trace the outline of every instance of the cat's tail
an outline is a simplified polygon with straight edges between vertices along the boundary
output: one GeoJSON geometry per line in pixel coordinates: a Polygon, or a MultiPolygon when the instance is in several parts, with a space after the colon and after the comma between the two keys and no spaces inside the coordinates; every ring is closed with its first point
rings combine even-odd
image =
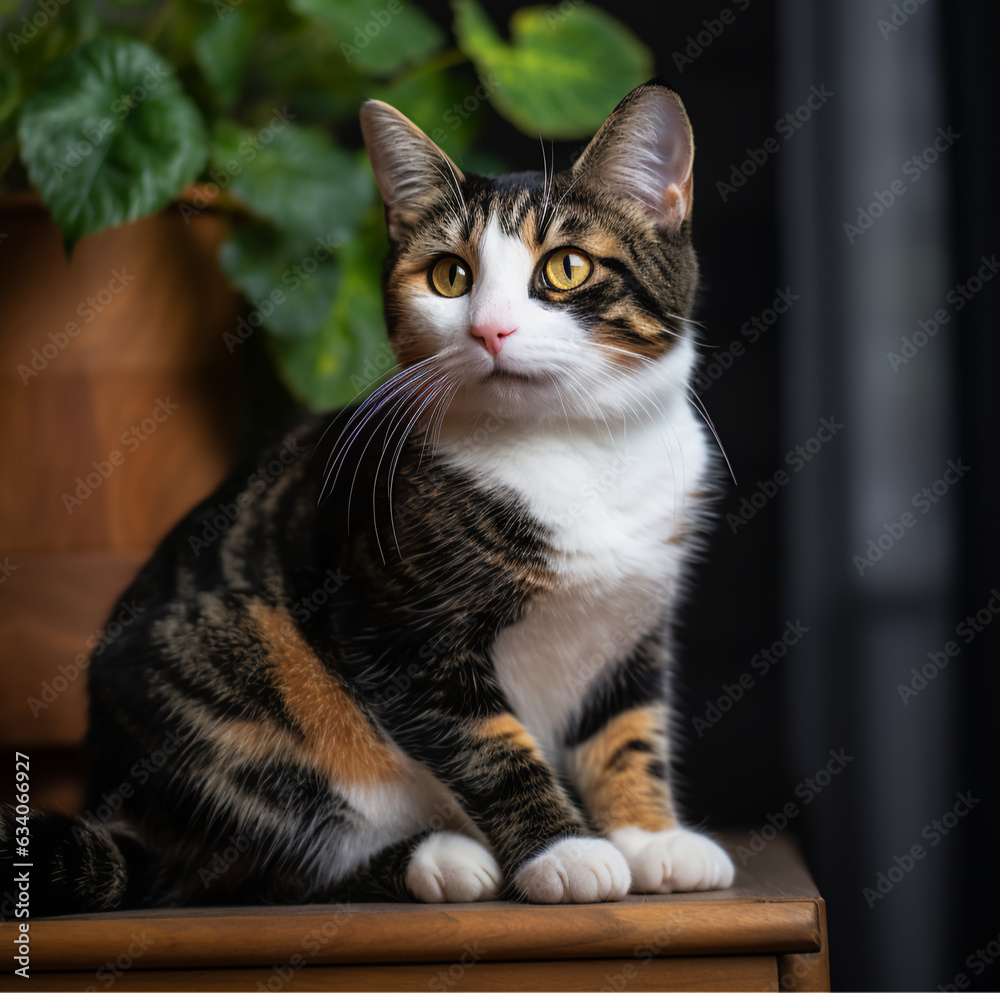
{"type": "Polygon", "coordinates": [[[30,811],[21,815],[9,804],[0,804],[0,921],[113,910],[137,905],[147,889],[151,866],[150,853],[125,829],[63,814],[30,811]]]}

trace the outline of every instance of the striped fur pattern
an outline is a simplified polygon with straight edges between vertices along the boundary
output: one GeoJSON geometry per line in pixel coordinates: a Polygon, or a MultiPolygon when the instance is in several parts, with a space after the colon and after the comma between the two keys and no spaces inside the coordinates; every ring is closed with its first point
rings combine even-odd
{"type": "Polygon", "coordinates": [[[138,619],[92,661],[87,815],[73,822],[32,815],[62,853],[48,911],[229,902],[303,902],[357,896],[451,902],[507,895],[542,902],[582,902],[731,884],[732,863],[714,841],[679,825],[670,791],[667,694],[669,626],[715,471],[688,380],[695,360],[690,320],[698,273],[690,238],[693,140],[677,95],[653,82],[629,94],[570,170],[486,178],[464,174],[404,116],[374,100],[362,109],[362,128],[386,207],[390,247],[384,270],[386,320],[402,371],[362,403],[330,418],[304,419],[251,461],[174,528],[125,595],[138,619]]]}

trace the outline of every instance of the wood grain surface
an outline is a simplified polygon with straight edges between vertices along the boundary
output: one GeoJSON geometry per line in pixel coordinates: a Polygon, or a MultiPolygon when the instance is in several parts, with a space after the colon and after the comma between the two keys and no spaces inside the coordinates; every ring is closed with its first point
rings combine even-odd
{"type": "Polygon", "coordinates": [[[112,989],[119,993],[185,990],[214,991],[289,991],[448,991],[454,993],[465,991],[556,990],[599,991],[720,991],[777,990],[777,971],[774,956],[725,956],[710,960],[685,958],[637,960],[601,959],[563,962],[483,962],[467,967],[454,963],[384,965],[378,968],[355,966],[305,966],[298,969],[279,968],[150,971],[132,970],[117,976],[110,972],[99,978],[92,972],[47,973],[35,980],[6,985],[0,976],[0,990],[41,989],[57,992],[112,989]]]}
{"type": "MultiPolygon", "coordinates": [[[[792,841],[781,834],[738,871],[735,887],[717,892],[628,898],[620,903],[566,906],[541,906],[503,902],[439,905],[383,903],[132,911],[39,920],[31,922],[31,966],[36,981],[52,989],[102,989],[112,979],[115,989],[261,989],[364,989],[605,989],[617,975],[620,989],[828,989],[829,978],[824,905],[792,841]]],[[[0,948],[12,944],[15,924],[0,925],[0,948]]],[[[738,832],[722,838],[731,851],[743,842],[738,832]]]]}

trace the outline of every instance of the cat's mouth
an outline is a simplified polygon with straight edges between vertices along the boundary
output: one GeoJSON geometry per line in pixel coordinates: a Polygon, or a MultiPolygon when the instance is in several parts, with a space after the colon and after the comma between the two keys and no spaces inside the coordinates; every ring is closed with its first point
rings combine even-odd
{"type": "Polygon", "coordinates": [[[546,381],[541,377],[506,368],[496,366],[480,381],[483,385],[493,382],[517,382],[529,384],[538,384],[546,381]]]}

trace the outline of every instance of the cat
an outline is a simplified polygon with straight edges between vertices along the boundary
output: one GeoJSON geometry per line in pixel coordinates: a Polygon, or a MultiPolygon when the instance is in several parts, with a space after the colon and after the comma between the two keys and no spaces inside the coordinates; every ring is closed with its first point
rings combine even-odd
{"type": "MultiPolygon", "coordinates": [[[[504,897],[544,903],[620,900],[628,894],[700,890],[731,886],[734,866],[717,842],[678,823],[669,780],[667,681],[672,651],[668,629],[710,505],[718,469],[689,382],[697,358],[690,319],[698,281],[691,236],[693,135],[680,97],[655,80],[628,93],[568,171],[521,172],[492,179],[466,174],[401,112],[374,99],[361,106],[362,132],[385,208],[389,247],[383,271],[386,326],[402,372],[336,418],[309,417],[249,462],[173,529],[125,594],[136,620],[94,655],[91,667],[86,815],[31,814],[34,865],[48,867],[32,891],[32,915],[199,903],[322,902],[345,896],[455,903],[504,897]]],[[[16,818],[8,807],[0,823],[0,844],[9,863],[16,818]]]]}

